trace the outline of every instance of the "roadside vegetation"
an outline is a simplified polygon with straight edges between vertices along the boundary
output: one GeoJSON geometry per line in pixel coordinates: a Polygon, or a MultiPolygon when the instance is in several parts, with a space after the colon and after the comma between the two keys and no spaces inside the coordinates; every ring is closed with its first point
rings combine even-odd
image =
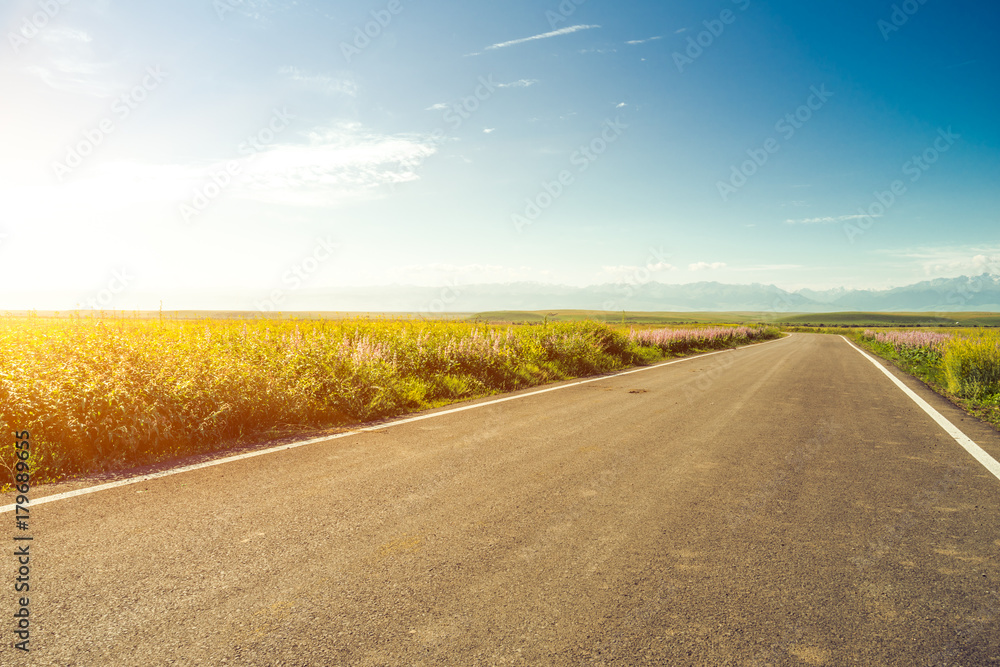
{"type": "MultiPolygon", "coordinates": [[[[780,332],[774,327],[726,327],[671,329],[617,327],[592,321],[508,327],[478,323],[371,320],[232,320],[164,321],[133,319],[55,319],[33,317],[0,319],[0,424],[6,433],[31,431],[33,479],[44,481],[159,462],[284,436],[300,434],[385,418],[456,401],[655,362],[671,356],[777,338],[780,332]]],[[[15,462],[12,437],[0,445],[0,461],[9,472],[15,462]]]]}
{"type": "Polygon", "coordinates": [[[925,381],[938,392],[950,397],[972,413],[1000,428],[1000,333],[994,330],[960,329],[939,331],[903,330],[877,330],[870,329],[852,334],[853,338],[865,348],[896,363],[904,370],[925,381]]]}

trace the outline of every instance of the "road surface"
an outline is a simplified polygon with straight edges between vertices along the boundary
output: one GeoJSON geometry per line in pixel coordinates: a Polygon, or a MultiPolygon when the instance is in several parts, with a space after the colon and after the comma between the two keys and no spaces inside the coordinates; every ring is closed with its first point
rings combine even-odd
{"type": "MultiPolygon", "coordinates": [[[[840,337],[799,334],[786,339],[583,383],[503,402],[477,401],[479,407],[314,444],[35,506],[32,513],[30,654],[11,648],[16,595],[9,583],[0,594],[3,665],[1000,665],[1000,483],[874,365],[840,337]]],[[[999,435],[908,378],[904,381],[994,458],[1000,458],[999,435]]],[[[0,514],[14,536],[13,513],[0,514]]],[[[9,547],[5,571],[16,568],[9,547]]]]}

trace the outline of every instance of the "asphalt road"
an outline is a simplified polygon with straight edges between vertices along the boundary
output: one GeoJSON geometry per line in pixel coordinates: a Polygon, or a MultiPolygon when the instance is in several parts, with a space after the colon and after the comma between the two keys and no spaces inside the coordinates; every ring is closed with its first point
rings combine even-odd
{"type": "MultiPolygon", "coordinates": [[[[872,364],[839,337],[799,334],[787,339],[561,389],[34,507],[31,552],[31,653],[12,650],[13,585],[0,589],[0,663],[7,665],[981,665],[1000,664],[1000,483],[872,364]]],[[[1000,436],[908,378],[904,381],[994,457],[1000,459],[1000,436]]],[[[16,568],[8,541],[5,572],[16,568]]]]}

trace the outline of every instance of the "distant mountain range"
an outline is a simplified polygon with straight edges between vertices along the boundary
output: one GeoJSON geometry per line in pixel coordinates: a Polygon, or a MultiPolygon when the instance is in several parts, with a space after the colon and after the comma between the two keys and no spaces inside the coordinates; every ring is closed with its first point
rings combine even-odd
{"type": "Polygon", "coordinates": [[[883,312],[934,312],[983,311],[1000,312],[1000,275],[983,274],[975,277],[942,278],[886,290],[858,290],[842,288],[822,291],[810,290],[787,291],[772,285],[753,284],[745,285],[704,282],[679,285],[650,282],[639,285],[610,284],[576,287],[524,282],[507,284],[458,285],[451,287],[384,286],[333,290],[302,290],[292,294],[283,310],[386,312],[475,312],[505,310],[575,309],[617,311],[730,311],[815,312],[868,311],[883,312]]]}

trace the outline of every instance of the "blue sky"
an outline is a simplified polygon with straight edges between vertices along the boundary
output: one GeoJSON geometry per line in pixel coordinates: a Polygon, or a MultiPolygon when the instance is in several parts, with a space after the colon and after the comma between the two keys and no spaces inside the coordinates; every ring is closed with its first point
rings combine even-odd
{"type": "Polygon", "coordinates": [[[995,36],[1000,8],[981,2],[810,2],[748,0],[708,2],[466,1],[287,2],[283,0],[184,0],[168,3],[99,0],[15,1],[1,9],[0,83],[8,101],[0,108],[0,258],[7,268],[0,283],[0,307],[66,308],[94,303],[115,308],[250,308],[276,291],[293,308],[295,291],[395,284],[444,285],[525,281],[578,285],[625,281],[765,283],[787,288],[890,287],[926,279],[1000,270],[1000,143],[995,36]]]}

